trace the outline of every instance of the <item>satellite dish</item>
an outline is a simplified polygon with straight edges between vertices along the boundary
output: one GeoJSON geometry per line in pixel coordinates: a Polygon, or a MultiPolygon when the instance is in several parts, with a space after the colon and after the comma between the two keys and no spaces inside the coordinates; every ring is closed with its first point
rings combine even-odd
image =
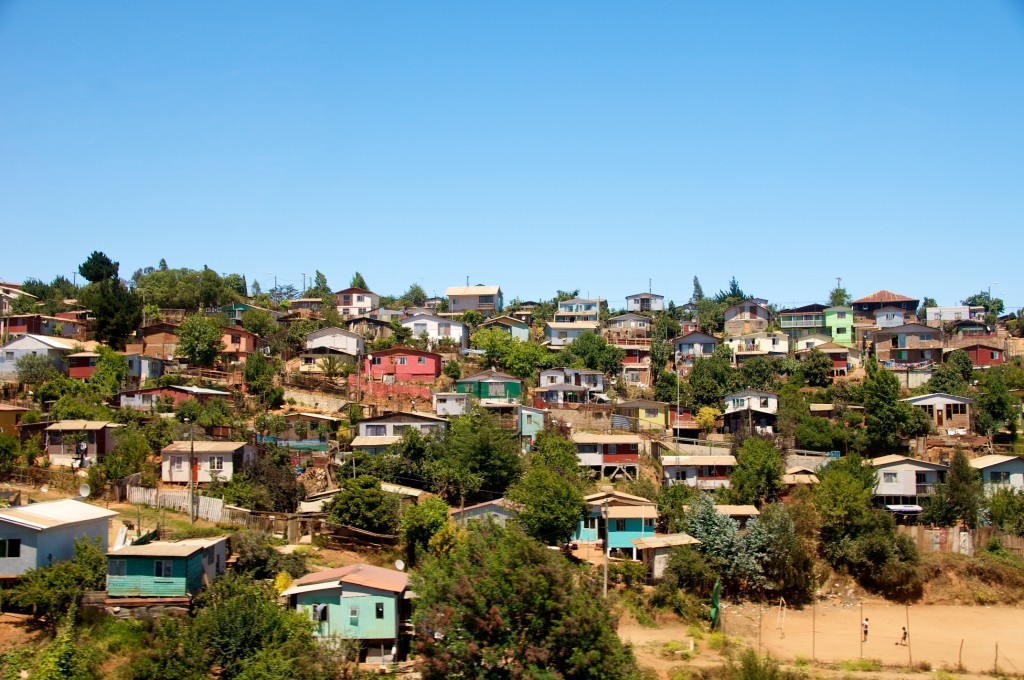
{"type": "Polygon", "coordinates": [[[46,485],[44,485],[40,487],[40,491],[43,493],[47,493],[48,491],[48,486],[46,485]]]}
{"type": "Polygon", "coordinates": [[[78,493],[81,498],[88,498],[91,492],[90,486],[87,484],[82,484],[79,488],[78,493]]]}
{"type": "Polygon", "coordinates": [[[395,568],[399,571],[404,571],[405,568],[405,564],[403,560],[399,559],[395,561],[395,568]]]}

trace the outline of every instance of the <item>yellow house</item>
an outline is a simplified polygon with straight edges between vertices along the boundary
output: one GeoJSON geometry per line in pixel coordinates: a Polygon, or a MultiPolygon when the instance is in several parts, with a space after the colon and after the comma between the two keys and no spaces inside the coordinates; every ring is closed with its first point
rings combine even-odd
{"type": "Polygon", "coordinates": [[[0,404],[0,434],[16,437],[18,434],[16,426],[21,420],[24,415],[29,409],[21,407],[4,404],[0,404]]]}
{"type": "Polygon", "coordinates": [[[668,422],[669,404],[652,400],[640,399],[616,404],[613,408],[614,414],[636,419],[636,427],[642,430],[658,429],[663,430],[668,428],[668,422]]]}

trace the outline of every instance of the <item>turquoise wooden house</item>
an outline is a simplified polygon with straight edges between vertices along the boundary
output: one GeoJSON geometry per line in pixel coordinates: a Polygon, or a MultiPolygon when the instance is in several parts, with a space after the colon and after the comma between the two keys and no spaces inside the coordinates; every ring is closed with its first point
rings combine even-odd
{"type": "Polygon", "coordinates": [[[518,401],[522,394],[522,381],[510,375],[493,370],[489,370],[478,374],[456,381],[456,392],[464,394],[468,394],[482,401],[500,401],[510,403],[518,401]]]}
{"type": "Polygon", "coordinates": [[[521,442],[523,450],[532,450],[534,443],[535,445],[537,435],[544,427],[546,410],[524,406],[520,406],[518,410],[518,418],[519,434],[521,438],[521,442]]]}
{"type": "Polygon", "coordinates": [[[501,316],[488,319],[480,324],[480,328],[495,328],[508,333],[513,339],[525,342],[529,342],[529,325],[519,319],[508,316],[501,316]]]}
{"type": "Polygon", "coordinates": [[[190,599],[224,573],[227,559],[228,536],[188,539],[174,542],[158,541],[142,544],[129,545],[107,553],[107,599],[122,598],[149,598],[190,599]]]}
{"type": "Polygon", "coordinates": [[[658,514],[657,505],[648,499],[615,491],[608,491],[589,495],[585,499],[590,509],[579,522],[572,540],[576,542],[589,543],[601,543],[608,554],[624,555],[637,560],[637,547],[633,544],[634,539],[654,537],[658,514]]]}
{"type": "Polygon", "coordinates": [[[402,632],[407,625],[410,614],[407,573],[365,564],[357,564],[314,573],[296,580],[282,595],[290,608],[308,615],[315,623],[314,634],[318,637],[337,636],[360,641],[362,645],[361,660],[370,663],[389,663],[400,659],[406,652],[402,632]]]}

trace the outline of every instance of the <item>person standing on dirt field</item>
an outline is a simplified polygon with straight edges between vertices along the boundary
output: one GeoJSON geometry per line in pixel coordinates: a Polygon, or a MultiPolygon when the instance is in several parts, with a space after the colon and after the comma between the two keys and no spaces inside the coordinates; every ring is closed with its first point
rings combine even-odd
{"type": "Polygon", "coordinates": [[[906,627],[902,627],[902,633],[900,641],[897,643],[898,645],[907,646],[908,640],[908,632],[906,627]]]}
{"type": "Polygon", "coordinates": [[[863,642],[868,642],[869,620],[866,616],[862,623],[862,628],[863,642]]]}

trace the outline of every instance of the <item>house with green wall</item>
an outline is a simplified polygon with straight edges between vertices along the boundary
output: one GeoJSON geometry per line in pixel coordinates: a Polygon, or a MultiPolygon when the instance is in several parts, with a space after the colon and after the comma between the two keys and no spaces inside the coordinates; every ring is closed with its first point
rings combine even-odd
{"type": "Polygon", "coordinates": [[[585,496],[588,509],[577,525],[572,540],[578,542],[601,543],[605,551],[610,555],[614,553],[637,559],[637,547],[632,543],[633,539],[654,537],[658,512],[657,505],[648,499],[616,491],[605,491],[585,496]]]}
{"type": "Polygon", "coordinates": [[[157,598],[190,599],[224,573],[228,554],[228,537],[225,535],[211,538],[197,538],[178,541],[153,541],[148,543],[128,545],[107,553],[107,599],[122,598],[157,598]]]}
{"type": "Polygon", "coordinates": [[[464,394],[468,394],[482,401],[493,401],[516,402],[522,397],[522,381],[510,375],[493,370],[489,370],[469,377],[463,378],[456,381],[456,392],[464,394]]]}
{"type": "Polygon", "coordinates": [[[296,580],[282,594],[289,608],[306,614],[314,623],[314,635],[323,638],[333,636],[361,641],[361,660],[370,663],[389,663],[402,659],[406,650],[402,633],[409,620],[410,610],[408,591],[409,576],[405,572],[364,564],[357,564],[313,573],[296,580]]]}
{"type": "Polygon", "coordinates": [[[855,341],[853,308],[846,306],[827,307],[824,311],[826,331],[832,338],[834,343],[847,347],[854,347],[855,341]]]}

